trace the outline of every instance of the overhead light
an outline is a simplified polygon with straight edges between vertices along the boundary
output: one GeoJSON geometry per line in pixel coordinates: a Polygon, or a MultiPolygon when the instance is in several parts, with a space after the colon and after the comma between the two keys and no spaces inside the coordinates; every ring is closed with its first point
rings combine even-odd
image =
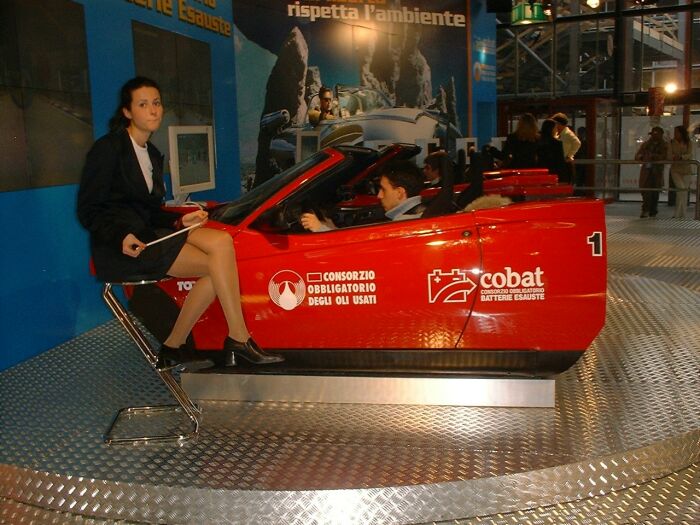
{"type": "Polygon", "coordinates": [[[591,8],[594,9],[600,6],[600,0],[586,0],[586,4],[591,8]]]}
{"type": "Polygon", "coordinates": [[[535,23],[546,22],[548,18],[545,16],[542,2],[538,2],[533,0],[527,1],[519,1],[513,6],[511,14],[511,25],[523,25],[535,23]]]}
{"type": "Polygon", "coordinates": [[[671,82],[665,85],[665,92],[671,94],[676,92],[678,88],[677,84],[673,82],[671,82]]]}

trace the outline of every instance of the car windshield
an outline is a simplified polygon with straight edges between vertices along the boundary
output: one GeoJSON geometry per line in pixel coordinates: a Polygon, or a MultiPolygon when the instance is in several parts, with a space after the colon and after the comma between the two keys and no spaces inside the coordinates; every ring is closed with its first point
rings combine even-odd
{"type": "Polygon", "coordinates": [[[326,153],[321,151],[298,163],[244,194],[238,199],[212,212],[212,219],[224,223],[234,225],[239,223],[253,211],[281,189],[313,167],[323,162],[330,156],[326,153]]]}
{"type": "Polygon", "coordinates": [[[388,98],[378,90],[365,88],[339,88],[338,93],[339,107],[343,116],[350,116],[362,114],[375,110],[389,108],[393,107],[388,98]]]}

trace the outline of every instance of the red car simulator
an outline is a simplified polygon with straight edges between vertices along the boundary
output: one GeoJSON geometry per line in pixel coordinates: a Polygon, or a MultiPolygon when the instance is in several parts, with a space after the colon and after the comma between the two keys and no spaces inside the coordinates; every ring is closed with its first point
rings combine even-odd
{"type": "MultiPolygon", "coordinates": [[[[388,160],[415,156],[416,146],[396,144],[381,151],[349,146],[325,149],[231,202],[212,210],[206,227],[228,231],[236,247],[246,324],[261,348],[285,355],[286,362],[258,369],[288,368],[409,372],[546,375],[567,369],[585,351],[604,325],[606,294],[606,252],[603,201],[592,199],[565,197],[544,200],[540,197],[571,193],[571,186],[557,184],[555,175],[522,172],[486,174],[485,191],[518,197],[520,201],[494,208],[451,212],[427,218],[386,222],[376,196],[376,174],[388,160]],[[333,219],[339,228],[328,232],[310,233],[299,225],[300,215],[307,209],[333,219]]],[[[194,280],[170,279],[152,287],[139,287],[131,298],[131,307],[156,337],[167,333],[194,280]]],[[[216,301],[195,326],[190,338],[196,349],[219,350],[226,334],[226,322],[216,301]]]]}

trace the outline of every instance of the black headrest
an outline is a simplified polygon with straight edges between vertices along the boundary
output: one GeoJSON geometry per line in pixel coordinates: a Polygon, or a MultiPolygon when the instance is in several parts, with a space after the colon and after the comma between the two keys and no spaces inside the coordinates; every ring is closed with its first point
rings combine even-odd
{"type": "Polygon", "coordinates": [[[442,186],[436,197],[429,203],[422,215],[423,218],[435,217],[451,213],[455,211],[456,207],[453,201],[454,183],[454,171],[451,160],[448,155],[443,155],[441,159],[440,169],[442,186]]]}

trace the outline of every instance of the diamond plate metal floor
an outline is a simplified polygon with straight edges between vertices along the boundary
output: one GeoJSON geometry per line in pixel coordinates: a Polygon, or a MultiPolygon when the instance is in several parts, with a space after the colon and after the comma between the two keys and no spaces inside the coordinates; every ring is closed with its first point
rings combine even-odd
{"type": "Polygon", "coordinates": [[[204,402],[203,433],[197,441],[184,446],[106,447],[100,437],[117,408],[131,404],[168,403],[170,398],[115,321],[0,374],[0,523],[100,523],[106,520],[170,523],[457,523],[461,524],[626,523],[697,523],[700,519],[700,328],[700,221],[641,220],[612,213],[607,220],[610,270],[606,327],[577,365],[557,378],[556,409],[528,409],[204,402]]]}

